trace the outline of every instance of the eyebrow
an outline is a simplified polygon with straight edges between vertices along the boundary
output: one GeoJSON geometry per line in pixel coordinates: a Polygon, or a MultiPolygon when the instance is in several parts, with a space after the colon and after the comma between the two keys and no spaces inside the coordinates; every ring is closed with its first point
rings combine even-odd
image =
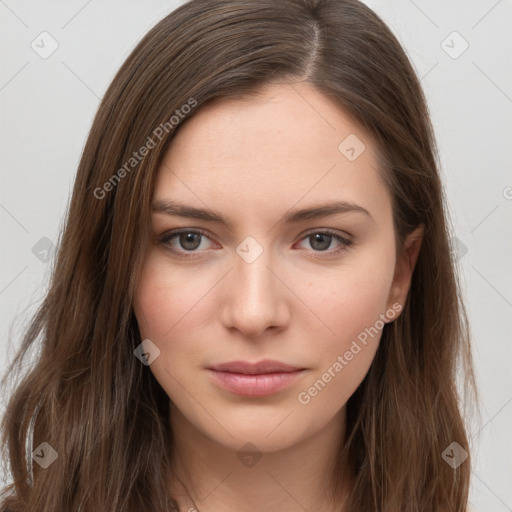
{"type": "MultiPolygon", "coordinates": [[[[307,220],[324,218],[331,215],[352,212],[361,213],[369,217],[373,222],[374,220],[369,211],[361,206],[351,202],[343,201],[335,201],[324,204],[304,209],[293,210],[286,213],[280,222],[287,224],[292,224],[301,222],[307,220]]],[[[187,218],[192,218],[212,222],[216,222],[229,227],[230,223],[219,214],[211,210],[196,208],[176,201],[166,200],[154,201],[151,208],[153,213],[160,213],[187,218]]]]}

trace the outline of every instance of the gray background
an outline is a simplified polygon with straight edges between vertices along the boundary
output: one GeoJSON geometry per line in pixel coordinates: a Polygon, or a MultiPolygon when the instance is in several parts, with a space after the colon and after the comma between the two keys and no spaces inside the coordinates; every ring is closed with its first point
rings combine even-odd
{"type": "MultiPolygon", "coordinates": [[[[511,346],[510,339],[512,296],[510,223],[512,216],[512,67],[512,2],[508,0],[415,0],[366,1],[387,22],[406,49],[417,70],[427,96],[440,149],[443,177],[449,202],[466,299],[474,337],[474,355],[482,401],[482,422],[472,421],[472,441],[475,460],[471,493],[471,511],[512,511],[512,449],[510,438],[512,423],[511,346]]],[[[100,99],[124,59],[148,29],[182,2],[157,0],[103,1],[98,0],[42,1],[0,0],[0,129],[1,157],[0,222],[2,235],[0,289],[1,347],[0,372],[4,369],[18,345],[20,330],[38,305],[47,286],[52,254],[50,245],[56,242],[85,140],[100,99]],[[44,60],[39,53],[50,50],[53,39],[59,44],[54,53],[44,60]],[[45,30],[51,36],[39,36],[45,30]]]]}

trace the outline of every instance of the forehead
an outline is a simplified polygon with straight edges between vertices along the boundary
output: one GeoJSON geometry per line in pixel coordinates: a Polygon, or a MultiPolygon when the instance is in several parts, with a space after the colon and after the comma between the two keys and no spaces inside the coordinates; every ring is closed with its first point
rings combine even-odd
{"type": "Polygon", "coordinates": [[[227,211],[231,208],[242,207],[244,214],[263,215],[262,208],[285,210],[300,202],[300,207],[327,201],[345,200],[360,204],[377,217],[390,208],[390,198],[378,167],[377,150],[365,132],[333,101],[308,84],[303,83],[269,85],[256,97],[217,100],[203,107],[181,127],[171,144],[158,171],[154,196],[156,200],[176,199],[217,210],[227,211]]]}

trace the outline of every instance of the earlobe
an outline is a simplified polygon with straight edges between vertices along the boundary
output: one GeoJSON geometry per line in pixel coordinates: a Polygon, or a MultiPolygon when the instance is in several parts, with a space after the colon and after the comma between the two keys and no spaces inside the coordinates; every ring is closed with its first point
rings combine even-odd
{"type": "Polygon", "coordinates": [[[405,303],[410,287],[413,272],[415,268],[423,240],[424,232],[424,224],[420,224],[416,229],[407,236],[404,242],[402,250],[397,259],[393,281],[390,292],[388,307],[391,307],[397,303],[403,307],[405,303]]]}

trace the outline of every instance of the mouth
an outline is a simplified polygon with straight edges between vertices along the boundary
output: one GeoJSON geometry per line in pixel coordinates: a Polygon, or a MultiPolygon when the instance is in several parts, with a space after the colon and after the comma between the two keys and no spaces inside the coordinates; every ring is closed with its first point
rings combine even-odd
{"type": "Polygon", "coordinates": [[[278,392],[295,382],[306,370],[305,368],[289,365],[278,361],[265,360],[257,363],[253,363],[242,361],[234,361],[217,365],[207,368],[212,378],[214,384],[230,392],[243,396],[267,396],[278,392]]]}
{"type": "Polygon", "coordinates": [[[218,364],[210,367],[207,369],[218,371],[242,374],[256,375],[260,374],[281,373],[289,373],[304,369],[304,368],[287,364],[279,361],[266,359],[262,361],[253,363],[246,361],[235,361],[218,364]]]}

